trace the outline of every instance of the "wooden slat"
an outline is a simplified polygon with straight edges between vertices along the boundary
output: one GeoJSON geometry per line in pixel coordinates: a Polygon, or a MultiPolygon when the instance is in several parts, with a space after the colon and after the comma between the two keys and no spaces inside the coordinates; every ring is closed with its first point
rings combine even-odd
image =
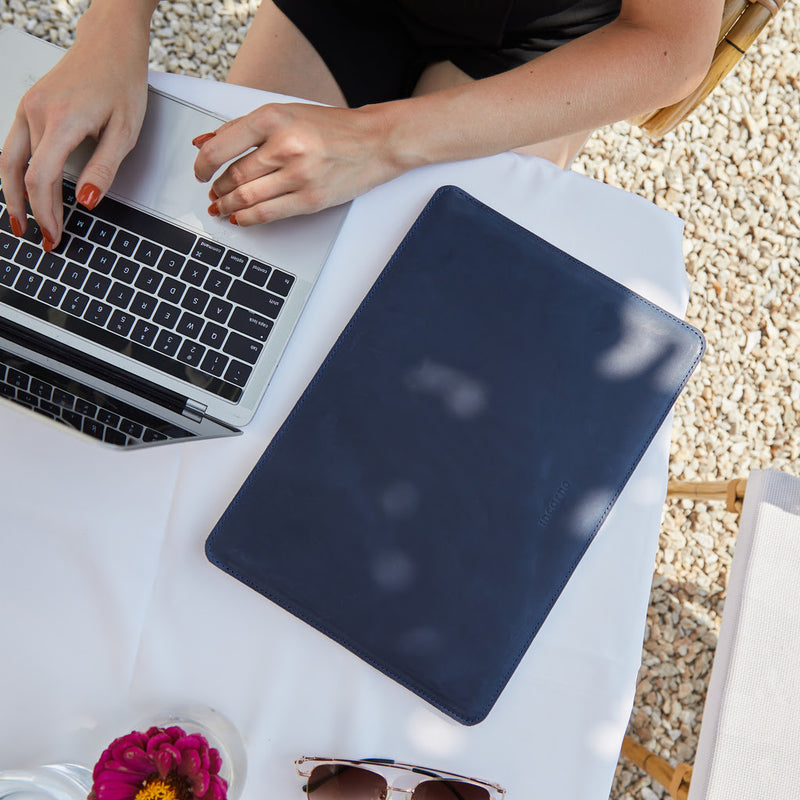
{"type": "Polygon", "coordinates": [[[666,761],[653,753],[630,736],[625,735],[620,754],[639,767],[662,786],[668,789],[674,800],[687,800],[691,776],[691,769],[688,765],[682,764],[675,768],[666,761]]]}

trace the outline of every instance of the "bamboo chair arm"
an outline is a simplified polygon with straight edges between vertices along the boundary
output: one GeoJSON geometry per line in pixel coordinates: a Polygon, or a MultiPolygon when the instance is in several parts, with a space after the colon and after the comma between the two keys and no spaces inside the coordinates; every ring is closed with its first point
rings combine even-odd
{"type": "Polygon", "coordinates": [[[682,763],[674,767],[642,745],[627,734],[623,740],[621,755],[637,765],[647,774],[668,790],[671,797],[675,800],[687,800],[692,771],[692,769],[688,764],[682,763]]]}
{"type": "Polygon", "coordinates": [[[770,20],[782,7],[784,0],[726,0],[721,24],[720,37],[709,71],[699,87],[687,97],[676,103],[629,120],[646,131],[652,139],[659,139],[672,130],[703,102],[736,65],[770,20]]]}
{"type": "Polygon", "coordinates": [[[728,481],[688,481],[672,480],[668,482],[667,497],[675,499],[691,499],[697,501],[720,501],[724,500],[728,511],[737,512],[741,511],[747,483],[747,479],[735,479],[728,481]]]}

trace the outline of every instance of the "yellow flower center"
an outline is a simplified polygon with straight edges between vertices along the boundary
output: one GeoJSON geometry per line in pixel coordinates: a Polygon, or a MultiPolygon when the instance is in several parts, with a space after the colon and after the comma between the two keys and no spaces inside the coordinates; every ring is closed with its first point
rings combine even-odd
{"type": "Polygon", "coordinates": [[[181,800],[181,793],[178,792],[173,782],[156,777],[148,780],[135,796],[135,800],[181,800]]]}

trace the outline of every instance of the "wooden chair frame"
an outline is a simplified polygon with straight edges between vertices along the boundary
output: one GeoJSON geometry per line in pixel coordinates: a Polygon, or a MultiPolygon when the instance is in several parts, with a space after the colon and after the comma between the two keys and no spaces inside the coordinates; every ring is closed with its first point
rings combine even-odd
{"type": "Polygon", "coordinates": [[[718,43],[709,71],[700,86],[687,97],[675,104],[629,120],[647,132],[653,140],[659,139],[672,130],[703,102],[739,61],[771,19],[775,16],[783,5],[784,0],[726,0],[723,13],[718,43]]]}
{"type": "MultiPolygon", "coordinates": [[[[687,800],[692,772],[692,768],[689,764],[681,763],[673,767],[670,763],[658,756],[628,735],[623,740],[621,755],[638,766],[648,775],[666,789],[674,800],[687,800]]],[[[746,479],[737,479],[729,481],[668,481],[667,499],[691,499],[697,501],[725,501],[727,510],[737,513],[741,511],[747,483],[746,479]]]]}

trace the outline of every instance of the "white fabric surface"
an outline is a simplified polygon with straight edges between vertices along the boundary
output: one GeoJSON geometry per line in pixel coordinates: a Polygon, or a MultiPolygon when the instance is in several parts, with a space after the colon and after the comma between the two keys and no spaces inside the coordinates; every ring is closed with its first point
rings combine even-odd
{"type": "MultiPolygon", "coordinates": [[[[243,734],[248,752],[248,778],[242,799],[300,797],[293,761],[298,755],[385,756],[486,778],[507,787],[510,798],[557,797],[561,800],[605,800],[609,791],[634,692],[666,480],[670,423],[662,428],[488,719],[474,728],[461,727],[332,642],[206,562],[203,541],[316,370],[342,328],[430,195],[442,184],[455,183],[509,217],[680,316],[686,308],[688,287],[683,267],[680,221],[644,200],[527,156],[509,155],[420,169],[354,201],[345,225],[255,419],[238,438],[171,446],[133,454],[110,453],[56,432],[18,413],[0,407],[0,643],[0,768],[69,760],[92,763],[108,740],[128,730],[146,709],[183,702],[206,703],[226,713],[243,734]]],[[[232,117],[276,96],[193,79],[152,74],[155,86],[232,117]]]]}
{"type": "Polygon", "coordinates": [[[753,471],[748,481],[726,598],[722,624],[711,677],[688,800],[728,800],[745,796],[751,800],[795,800],[800,792],[800,596],[800,479],[774,470],[753,471]]]}

